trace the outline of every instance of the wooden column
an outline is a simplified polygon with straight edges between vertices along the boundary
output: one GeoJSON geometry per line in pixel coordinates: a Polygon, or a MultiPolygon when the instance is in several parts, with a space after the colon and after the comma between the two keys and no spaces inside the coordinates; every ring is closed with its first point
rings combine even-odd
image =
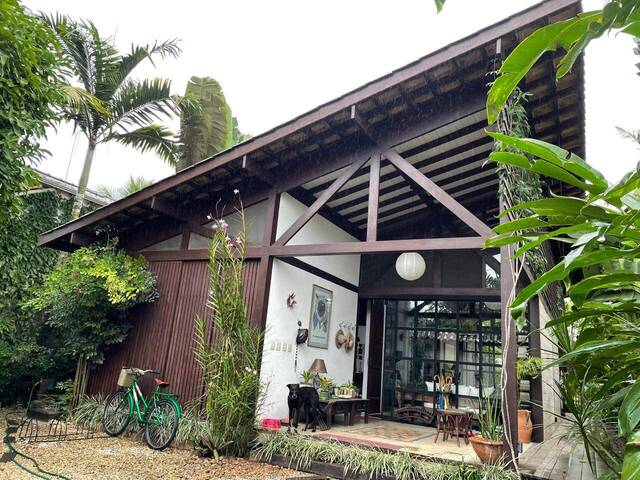
{"type": "MultiPolygon", "coordinates": [[[[544,441],[544,428],[543,403],[543,387],[542,376],[540,374],[535,378],[530,380],[531,419],[534,427],[531,439],[535,442],[540,442],[544,441]]],[[[529,319],[531,331],[529,338],[530,356],[532,357],[541,358],[540,312],[540,297],[536,296],[529,303],[529,319]]]]}
{"type": "Polygon", "coordinates": [[[379,198],[380,172],[380,164],[381,154],[375,154],[371,157],[370,166],[369,195],[368,204],[367,233],[366,242],[373,242],[377,240],[377,228],[378,220],[379,198]]]}
{"type": "MultiPolygon", "coordinates": [[[[260,262],[257,275],[254,308],[251,314],[254,324],[260,325],[264,329],[266,325],[266,318],[273,262],[273,257],[267,254],[260,256],[260,262]]],[[[265,225],[262,244],[268,247],[275,241],[277,226],[280,198],[280,194],[273,190],[270,194],[267,200],[267,207],[265,217],[265,225]]]]}
{"type": "MultiPolygon", "coordinates": [[[[501,302],[501,330],[503,354],[502,359],[503,363],[501,380],[502,388],[502,413],[504,440],[505,461],[513,466],[517,461],[518,452],[517,397],[518,383],[516,379],[517,341],[516,325],[510,314],[510,305],[514,297],[514,285],[513,278],[514,272],[512,259],[513,251],[507,246],[500,248],[501,258],[500,264],[501,302]]],[[[507,216],[502,216],[499,222],[504,223],[508,221],[507,216]]],[[[505,209],[500,200],[500,213],[505,209]]]]}

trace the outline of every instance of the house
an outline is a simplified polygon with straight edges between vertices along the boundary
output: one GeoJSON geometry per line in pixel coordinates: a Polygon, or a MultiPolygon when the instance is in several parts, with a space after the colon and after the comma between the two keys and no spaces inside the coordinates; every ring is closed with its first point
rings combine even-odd
{"type": "MultiPolygon", "coordinates": [[[[69,182],[36,169],[33,169],[40,181],[40,185],[30,189],[26,194],[30,195],[46,191],[55,191],[62,195],[63,198],[68,199],[74,197],[77,193],[77,186],[69,182]]],[[[87,189],[85,195],[85,205],[89,206],[93,209],[105,206],[114,200],[101,194],[91,189],[87,189]]]]}
{"type": "MultiPolygon", "coordinates": [[[[91,373],[91,393],[112,391],[122,364],[160,370],[185,402],[202,394],[199,372],[192,354],[194,317],[203,314],[209,286],[207,248],[211,234],[209,214],[224,218],[237,229],[234,213],[240,196],[250,228],[245,275],[245,295],[251,321],[266,330],[261,376],[269,383],[264,416],[286,417],[286,384],[299,381],[299,375],[316,359],[324,360],[328,374],[338,383],[354,380],[371,403],[371,411],[395,420],[433,407],[435,374],[454,378],[453,404],[472,409],[481,388],[493,391],[503,361],[509,372],[502,403],[514,434],[516,407],[515,361],[518,347],[514,325],[506,312],[512,287],[508,255],[482,249],[500,210],[496,167],[485,162],[494,145],[486,133],[485,102],[488,76],[503,56],[538,26],[573,16],[580,11],[579,1],[548,0],[449,45],[269,131],[203,161],[130,196],[41,235],[40,244],[68,251],[90,242],[97,226],[108,225],[118,233],[123,249],[146,256],[158,279],[159,301],[136,311],[135,326],[124,343],[112,349],[105,363],[91,373]],[[296,346],[298,321],[311,332],[308,342],[296,346]],[[353,350],[340,343],[351,335],[353,350]],[[295,293],[295,306],[286,300],[295,293]]],[[[584,156],[584,104],[582,59],[564,78],[555,81],[554,56],[547,53],[525,78],[521,88],[532,95],[527,105],[532,135],[584,156]]],[[[552,421],[542,411],[560,409],[551,391],[542,387],[553,378],[533,380],[529,386],[534,424],[552,421]]],[[[552,306],[538,298],[529,305],[529,349],[535,356],[546,346],[535,328],[552,315],[552,306]]],[[[570,193],[568,186],[550,182],[551,191],[570,193]]],[[[536,440],[543,439],[543,428],[535,430],[536,440]]]]}

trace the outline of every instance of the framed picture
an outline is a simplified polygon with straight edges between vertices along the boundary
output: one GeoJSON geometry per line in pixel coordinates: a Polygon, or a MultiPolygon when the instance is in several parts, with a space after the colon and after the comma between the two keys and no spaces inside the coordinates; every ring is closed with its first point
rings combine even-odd
{"type": "Polygon", "coordinates": [[[309,331],[308,345],[314,347],[328,349],[333,295],[332,291],[313,284],[309,331]]]}

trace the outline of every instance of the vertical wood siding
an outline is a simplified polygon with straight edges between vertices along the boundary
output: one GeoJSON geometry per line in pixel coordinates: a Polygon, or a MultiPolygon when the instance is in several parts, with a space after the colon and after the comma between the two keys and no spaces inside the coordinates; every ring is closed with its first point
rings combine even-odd
{"type": "MultiPolygon", "coordinates": [[[[109,350],[104,363],[93,370],[91,374],[89,392],[106,394],[114,390],[120,369],[123,365],[162,371],[162,378],[170,383],[169,390],[179,394],[182,404],[201,395],[202,391],[200,370],[193,357],[194,340],[193,329],[196,316],[207,314],[206,304],[209,287],[208,261],[163,261],[150,263],[150,270],[157,275],[157,285],[160,296],[156,302],[136,308],[132,314],[133,327],[125,341],[109,350]]],[[[244,273],[245,287],[245,301],[248,313],[252,311],[259,260],[250,260],[245,263],[244,273]]],[[[147,393],[152,387],[152,378],[145,378],[143,385],[147,393]]]]}

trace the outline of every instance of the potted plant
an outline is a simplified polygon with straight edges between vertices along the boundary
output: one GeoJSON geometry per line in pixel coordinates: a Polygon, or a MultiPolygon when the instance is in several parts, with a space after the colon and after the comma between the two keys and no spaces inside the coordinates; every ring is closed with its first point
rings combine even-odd
{"type": "Polygon", "coordinates": [[[302,387],[313,387],[313,379],[314,375],[308,370],[305,370],[301,372],[302,383],[299,385],[302,387]]]}
{"type": "Polygon", "coordinates": [[[327,377],[320,377],[319,382],[319,389],[318,393],[320,399],[327,400],[331,398],[331,389],[333,386],[333,382],[331,378],[327,377]]]}
{"type": "Polygon", "coordinates": [[[503,457],[503,441],[502,428],[500,424],[500,411],[497,402],[493,401],[491,397],[487,397],[479,399],[479,409],[478,418],[480,430],[480,435],[476,435],[469,438],[473,448],[483,464],[495,464],[501,461],[503,457]]]}
{"type": "Polygon", "coordinates": [[[542,368],[542,362],[541,358],[533,357],[527,357],[516,360],[516,377],[518,385],[517,393],[518,415],[518,441],[521,443],[530,443],[532,435],[533,427],[530,411],[526,409],[520,408],[521,404],[521,398],[519,385],[521,380],[527,378],[532,379],[540,375],[542,368]]]}
{"type": "Polygon", "coordinates": [[[338,397],[343,398],[355,398],[357,395],[357,389],[354,383],[350,380],[345,383],[338,388],[338,397]]]}

